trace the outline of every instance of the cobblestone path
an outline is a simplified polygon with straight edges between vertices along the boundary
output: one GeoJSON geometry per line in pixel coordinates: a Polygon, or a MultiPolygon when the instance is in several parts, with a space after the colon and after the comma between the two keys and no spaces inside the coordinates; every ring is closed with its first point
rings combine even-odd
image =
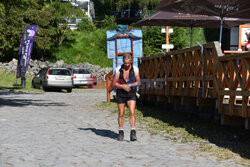
{"type": "Polygon", "coordinates": [[[215,157],[208,156],[208,154],[195,151],[195,147],[187,144],[180,144],[164,140],[164,138],[158,135],[151,136],[147,131],[137,129],[138,142],[129,142],[129,124],[127,119],[125,122],[125,141],[119,143],[116,139],[117,135],[117,115],[112,114],[108,111],[100,111],[93,105],[102,102],[106,100],[105,90],[75,90],[71,93],[57,92],[48,92],[41,94],[35,94],[19,93],[0,91],[0,167],[83,167],[87,166],[94,167],[126,167],[145,167],[150,166],[154,167],[199,166],[210,167],[219,166],[238,166],[233,162],[229,160],[225,161],[217,161],[215,157]]]}

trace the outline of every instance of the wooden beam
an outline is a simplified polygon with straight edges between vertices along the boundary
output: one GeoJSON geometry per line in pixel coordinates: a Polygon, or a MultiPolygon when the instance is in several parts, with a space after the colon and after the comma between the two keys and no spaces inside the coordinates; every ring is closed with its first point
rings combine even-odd
{"type": "Polygon", "coordinates": [[[131,52],[120,52],[118,53],[116,54],[118,55],[131,54],[133,53],[131,52]]]}

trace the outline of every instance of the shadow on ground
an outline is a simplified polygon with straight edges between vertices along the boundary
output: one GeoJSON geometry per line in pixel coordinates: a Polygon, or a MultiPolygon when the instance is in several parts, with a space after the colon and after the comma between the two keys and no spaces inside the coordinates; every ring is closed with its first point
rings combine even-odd
{"type": "Polygon", "coordinates": [[[183,128],[191,134],[207,140],[212,143],[220,147],[227,148],[234,152],[240,154],[244,158],[250,159],[250,130],[245,130],[244,127],[221,126],[219,123],[212,120],[205,120],[199,118],[198,114],[185,113],[179,112],[175,112],[170,108],[165,109],[160,107],[147,105],[144,103],[138,103],[137,108],[139,110],[142,112],[144,117],[152,117],[158,119],[175,127],[179,127],[183,128]]]}
{"type": "Polygon", "coordinates": [[[64,103],[59,103],[51,102],[43,100],[36,100],[28,98],[22,98],[19,96],[13,96],[14,95],[28,94],[32,94],[34,96],[37,94],[33,93],[18,92],[10,91],[1,91],[0,94],[0,107],[8,106],[17,107],[21,107],[30,105],[35,106],[68,106],[64,103]],[[13,95],[11,96],[7,96],[9,95],[13,95]]]}
{"type": "Polygon", "coordinates": [[[118,136],[118,134],[113,131],[104,129],[89,128],[78,128],[79,130],[83,130],[87,131],[89,130],[96,134],[97,135],[104,137],[108,137],[109,138],[114,139],[116,140],[118,136]]]}

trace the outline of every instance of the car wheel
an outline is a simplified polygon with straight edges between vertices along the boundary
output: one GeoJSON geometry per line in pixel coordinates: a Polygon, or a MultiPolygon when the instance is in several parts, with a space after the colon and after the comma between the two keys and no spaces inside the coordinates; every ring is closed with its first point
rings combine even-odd
{"type": "Polygon", "coordinates": [[[40,85],[40,89],[44,91],[46,91],[46,89],[43,85],[41,81],[40,85]]]}
{"type": "Polygon", "coordinates": [[[72,92],[72,88],[70,88],[66,90],[68,91],[66,92],[71,93],[72,92]]]}

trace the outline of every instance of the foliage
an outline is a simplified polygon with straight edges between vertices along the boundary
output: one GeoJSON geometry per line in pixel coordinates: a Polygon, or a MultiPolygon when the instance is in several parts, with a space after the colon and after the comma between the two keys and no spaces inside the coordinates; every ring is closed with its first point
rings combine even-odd
{"type": "Polygon", "coordinates": [[[66,18],[79,17],[84,17],[84,13],[78,8],[74,7],[68,3],[62,3],[58,0],[53,1],[41,0],[35,0],[31,1],[25,0],[17,0],[16,2],[4,0],[0,5],[0,60],[5,61],[11,60],[13,57],[17,58],[20,43],[21,33],[27,25],[35,24],[39,26],[34,45],[33,51],[34,58],[42,59],[45,54],[50,53],[51,48],[61,45],[66,38],[70,35],[70,31],[66,24],[66,18]]]}
{"type": "Polygon", "coordinates": [[[80,22],[79,24],[78,22],[78,30],[82,31],[86,30],[84,31],[95,31],[96,30],[96,26],[87,18],[83,18],[80,22]]]}
{"type": "Polygon", "coordinates": [[[98,29],[94,31],[76,31],[72,32],[72,41],[65,41],[62,46],[58,47],[53,50],[53,57],[55,57],[55,60],[63,60],[67,63],[79,63],[88,62],[92,64],[96,64],[101,66],[102,67],[110,67],[112,64],[111,60],[107,59],[106,52],[106,41],[105,30],[103,29],[98,29]]]}
{"type": "Polygon", "coordinates": [[[162,52],[160,52],[161,48],[161,45],[165,43],[165,38],[163,34],[161,32],[161,27],[147,27],[142,29],[143,33],[143,50],[144,56],[148,56],[158,54],[162,52]]]}
{"type": "MultiPolygon", "coordinates": [[[[36,24],[39,26],[33,47],[32,58],[34,59],[49,60],[54,60],[54,61],[62,59],[68,63],[89,62],[94,64],[98,64],[102,66],[112,66],[111,61],[106,59],[106,47],[105,30],[113,30],[117,28],[117,23],[115,17],[109,15],[112,10],[118,10],[126,9],[130,4],[130,7],[142,8],[146,13],[145,15],[157,5],[160,0],[130,0],[126,1],[118,0],[98,0],[94,1],[96,9],[95,10],[97,15],[101,15],[102,19],[102,25],[98,27],[87,19],[81,9],[68,3],[62,3],[58,0],[15,0],[17,1],[2,0],[0,3],[0,61],[8,61],[14,58],[18,58],[18,53],[21,37],[21,33],[25,27],[31,24],[36,24]],[[68,28],[66,19],[70,20],[75,18],[82,18],[82,21],[78,24],[78,28],[77,32],[73,32],[68,28]]],[[[165,42],[165,35],[161,33],[161,27],[146,27],[141,29],[143,30],[143,50],[145,56],[153,55],[161,53],[161,47],[165,42]]],[[[189,46],[189,28],[182,28],[174,27],[174,32],[170,37],[170,44],[174,44],[175,48],[173,49],[181,49],[189,46]]],[[[194,33],[193,44],[197,40],[202,43],[206,42],[203,29],[194,29],[194,33]]]]}
{"type": "Polygon", "coordinates": [[[119,11],[130,8],[133,9],[139,9],[139,8],[143,9],[143,13],[144,13],[146,17],[148,14],[148,10],[152,10],[160,1],[161,0],[126,0],[128,1],[120,0],[94,0],[95,8],[96,8],[95,13],[96,11],[97,18],[103,19],[105,15],[110,15],[111,11],[119,11]]]}
{"type": "Polygon", "coordinates": [[[117,27],[116,18],[114,16],[110,16],[106,15],[105,16],[103,23],[103,27],[106,29],[110,30],[117,29],[117,27]]]}
{"type": "MultiPolygon", "coordinates": [[[[143,32],[143,50],[144,56],[148,56],[153,55],[160,54],[162,49],[162,44],[166,44],[166,39],[165,34],[161,33],[161,28],[164,28],[162,27],[145,27],[147,28],[142,28],[143,32]]],[[[185,48],[190,47],[190,28],[177,27],[173,27],[173,33],[171,33],[169,43],[174,45],[174,50],[182,49],[185,48]]],[[[204,29],[202,28],[193,28],[193,46],[196,45],[196,41],[198,41],[203,44],[207,42],[206,41],[204,34],[204,29]]]]}

